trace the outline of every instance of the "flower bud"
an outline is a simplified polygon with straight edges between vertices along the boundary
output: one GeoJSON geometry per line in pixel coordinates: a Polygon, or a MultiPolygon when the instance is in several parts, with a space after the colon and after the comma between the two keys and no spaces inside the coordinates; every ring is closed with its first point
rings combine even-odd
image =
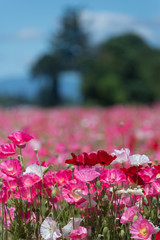
{"type": "Polygon", "coordinates": [[[137,220],[138,218],[138,216],[136,214],[133,219],[133,222],[137,220]]]}
{"type": "Polygon", "coordinates": [[[123,238],[125,234],[124,230],[122,229],[120,233],[120,236],[123,238]]]}
{"type": "Polygon", "coordinates": [[[99,189],[101,189],[101,184],[99,180],[97,180],[96,185],[98,188],[99,189]]]}

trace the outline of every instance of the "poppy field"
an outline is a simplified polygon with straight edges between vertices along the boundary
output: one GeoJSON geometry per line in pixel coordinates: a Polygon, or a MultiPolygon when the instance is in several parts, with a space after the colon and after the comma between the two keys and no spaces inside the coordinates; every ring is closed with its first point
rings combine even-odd
{"type": "Polygon", "coordinates": [[[133,239],[160,240],[160,104],[149,106],[118,106],[107,108],[57,108],[51,109],[29,108],[0,109],[0,207],[0,240],[46,240],[67,239],[74,240],[83,239],[94,240],[103,239],[110,240],[133,239]]]}

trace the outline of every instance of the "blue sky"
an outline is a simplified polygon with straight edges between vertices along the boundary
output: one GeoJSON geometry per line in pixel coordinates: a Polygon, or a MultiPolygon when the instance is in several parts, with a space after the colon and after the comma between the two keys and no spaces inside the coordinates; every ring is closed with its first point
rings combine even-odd
{"type": "Polygon", "coordinates": [[[59,21],[66,7],[71,6],[79,7],[82,9],[81,20],[87,30],[91,33],[93,41],[96,43],[101,41],[106,38],[129,31],[133,31],[138,33],[154,46],[160,47],[160,0],[150,0],[99,0],[29,0],[25,1],[21,0],[0,0],[0,79],[12,76],[16,77],[27,76],[31,65],[39,56],[46,52],[49,47],[49,41],[53,33],[55,33],[59,26],[59,21]]]}

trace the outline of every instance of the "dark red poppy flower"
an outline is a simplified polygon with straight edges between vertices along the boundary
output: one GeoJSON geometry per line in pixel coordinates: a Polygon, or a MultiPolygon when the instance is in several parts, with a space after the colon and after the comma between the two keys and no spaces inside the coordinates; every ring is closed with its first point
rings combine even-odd
{"type": "Polygon", "coordinates": [[[100,150],[97,152],[98,162],[99,164],[104,165],[108,165],[114,160],[118,157],[117,156],[113,156],[109,154],[105,151],[104,150],[100,150]]]}

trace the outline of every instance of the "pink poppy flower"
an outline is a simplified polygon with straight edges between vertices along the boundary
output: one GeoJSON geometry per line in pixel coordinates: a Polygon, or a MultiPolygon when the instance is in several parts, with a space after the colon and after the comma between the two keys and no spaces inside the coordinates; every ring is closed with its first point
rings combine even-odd
{"type": "Polygon", "coordinates": [[[39,182],[40,180],[41,182],[41,177],[40,177],[37,175],[33,173],[27,173],[21,177],[17,180],[17,182],[20,188],[21,187],[32,187],[34,184],[39,182]]]}
{"type": "Polygon", "coordinates": [[[149,184],[146,184],[144,187],[144,191],[146,196],[156,196],[160,194],[160,179],[158,178],[157,180],[149,184]]]}
{"type": "Polygon", "coordinates": [[[75,169],[74,174],[74,176],[77,180],[87,183],[96,179],[100,174],[101,173],[97,172],[94,168],[85,168],[83,169],[82,169],[78,171],[75,169]]]}
{"type": "Polygon", "coordinates": [[[139,211],[139,210],[138,206],[134,206],[132,207],[128,207],[127,209],[122,215],[120,222],[123,224],[123,223],[132,222],[135,215],[139,216],[140,215],[138,211],[139,211]]]}
{"type": "MultiPolygon", "coordinates": [[[[1,171],[0,176],[1,178],[1,173],[13,178],[14,178],[18,177],[21,173],[22,171],[20,161],[16,159],[11,159],[3,161],[0,165],[0,169],[1,171]]],[[[2,177],[4,177],[3,175],[2,177]]]]}
{"type": "Polygon", "coordinates": [[[72,171],[71,170],[63,169],[64,170],[59,170],[59,171],[55,173],[57,183],[59,184],[57,185],[63,185],[67,183],[69,183],[70,180],[72,180],[72,171]]]}
{"type": "Polygon", "coordinates": [[[64,185],[62,189],[62,195],[66,201],[70,203],[71,204],[76,203],[79,199],[83,198],[79,195],[79,191],[80,192],[84,194],[88,194],[88,190],[86,186],[87,185],[82,182],[75,181],[71,180],[68,184],[64,185]]]}
{"type": "Polygon", "coordinates": [[[151,240],[152,235],[157,233],[156,232],[156,231],[152,224],[146,219],[141,216],[131,225],[130,229],[130,233],[133,234],[131,237],[132,238],[140,239],[151,240]]]}
{"type": "Polygon", "coordinates": [[[154,181],[155,180],[158,173],[159,172],[158,169],[152,168],[145,168],[143,169],[139,172],[136,174],[139,176],[143,179],[144,183],[149,183],[154,181]]]}
{"type": "Polygon", "coordinates": [[[84,227],[79,226],[77,229],[73,230],[69,236],[70,238],[70,240],[75,240],[84,239],[88,239],[86,238],[87,236],[87,229],[84,227]]]}
{"type": "Polygon", "coordinates": [[[33,139],[33,137],[26,133],[22,131],[19,131],[15,132],[8,136],[9,139],[13,142],[19,147],[24,147],[28,141],[31,141],[29,140],[33,139]]]}
{"type": "Polygon", "coordinates": [[[119,169],[106,169],[101,173],[99,178],[100,182],[107,183],[115,184],[118,183],[126,182],[126,175],[119,169]]]}
{"type": "Polygon", "coordinates": [[[2,159],[15,154],[16,153],[15,148],[16,150],[16,147],[14,143],[6,143],[8,144],[4,144],[0,145],[0,159],[2,159]]]}

